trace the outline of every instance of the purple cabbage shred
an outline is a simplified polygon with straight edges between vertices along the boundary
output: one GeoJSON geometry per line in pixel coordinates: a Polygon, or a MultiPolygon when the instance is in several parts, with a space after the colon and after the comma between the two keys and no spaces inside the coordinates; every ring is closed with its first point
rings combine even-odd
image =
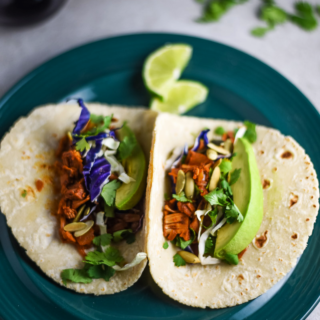
{"type": "Polygon", "coordinates": [[[78,121],[76,122],[75,127],[73,131],[73,134],[80,134],[90,119],[90,113],[89,111],[84,104],[83,100],[82,99],[78,99],[77,101],[80,107],[82,108],[80,116],[78,121]]]}
{"type": "Polygon", "coordinates": [[[208,129],[206,130],[201,131],[199,135],[196,139],[195,143],[192,149],[190,150],[194,151],[197,151],[200,145],[200,140],[202,139],[204,140],[205,146],[207,146],[209,142],[207,135],[207,134],[210,130],[208,129]]]}

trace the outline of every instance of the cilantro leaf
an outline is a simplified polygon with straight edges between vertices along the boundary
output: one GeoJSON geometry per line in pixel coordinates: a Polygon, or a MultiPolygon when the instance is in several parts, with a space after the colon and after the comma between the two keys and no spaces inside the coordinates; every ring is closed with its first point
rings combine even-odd
{"type": "Polygon", "coordinates": [[[243,217],[243,216],[231,198],[229,198],[230,203],[226,206],[225,215],[225,216],[227,219],[227,223],[231,224],[232,223],[237,220],[238,222],[242,222],[244,218],[243,217]]]}
{"type": "Polygon", "coordinates": [[[226,253],[224,257],[227,263],[231,265],[237,265],[239,262],[238,256],[234,254],[232,254],[226,253]]]}
{"type": "Polygon", "coordinates": [[[211,221],[210,225],[206,227],[206,226],[203,225],[204,228],[206,229],[210,228],[215,224],[216,224],[217,217],[218,213],[218,210],[216,206],[214,209],[214,210],[211,211],[207,214],[211,220],[211,221]]]}
{"type": "Polygon", "coordinates": [[[179,267],[181,266],[185,266],[186,264],[186,262],[178,253],[174,255],[173,259],[175,266],[179,267]]]}
{"type": "Polygon", "coordinates": [[[175,238],[172,242],[175,246],[179,247],[184,250],[187,247],[195,240],[196,236],[196,234],[194,230],[190,228],[190,229],[192,233],[192,237],[191,235],[190,240],[185,240],[178,235],[175,238]]]}
{"type": "Polygon", "coordinates": [[[104,233],[106,234],[103,234],[94,238],[93,240],[93,244],[97,246],[105,246],[110,245],[112,239],[112,235],[110,234],[104,233]]]}
{"type": "Polygon", "coordinates": [[[219,181],[221,182],[220,183],[221,189],[222,187],[225,192],[227,196],[231,197],[233,194],[230,186],[228,182],[226,181],[228,180],[223,179],[219,181]]]}
{"type": "Polygon", "coordinates": [[[91,279],[99,279],[101,278],[108,282],[113,275],[115,274],[115,270],[111,267],[104,265],[94,265],[90,266],[87,272],[91,279]]]}
{"type": "Polygon", "coordinates": [[[207,22],[218,21],[229,9],[238,4],[240,4],[245,2],[248,0],[211,0],[205,3],[204,11],[202,17],[197,20],[197,22],[207,22]]]}
{"type": "Polygon", "coordinates": [[[295,8],[298,14],[299,15],[290,15],[290,21],[297,25],[301,28],[307,31],[310,31],[314,29],[318,26],[318,23],[314,15],[312,6],[308,3],[304,2],[299,2],[295,3],[295,8]]]}
{"type": "Polygon", "coordinates": [[[247,129],[244,135],[244,139],[245,137],[250,143],[254,143],[257,139],[256,129],[256,125],[255,124],[250,122],[251,121],[244,121],[244,125],[245,125],[247,129]]]}
{"type": "Polygon", "coordinates": [[[111,218],[115,217],[114,211],[115,207],[113,206],[111,206],[107,205],[104,201],[104,209],[105,217],[111,218]]]}
{"type": "Polygon", "coordinates": [[[214,132],[214,133],[218,135],[222,135],[226,132],[223,127],[220,126],[216,128],[214,132]]]}
{"type": "Polygon", "coordinates": [[[126,240],[127,244],[133,244],[131,243],[135,242],[135,236],[132,231],[131,229],[122,229],[124,230],[120,230],[114,233],[113,234],[113,238],[115,242],[119,242],[123,240],[126,240]]]}
{"type": "Polygon", "coordinates": [[[91,114],[90,117],[90,121],[94,123],[97,126],[80,136],[94,136],[104,131],[109,128],[110,125],[113,117],[113,115],[109,116],[99,116],[91,114]]]}
{"type": "Polygon", "coordinates": [[[185,197],[185,193],[183,192],[182,192],[178,195],[174,194],[171,196],[177,200],[177,201],[184,202],[188,202],[192,203],[192,200],[189,199],[185,197]]]}
{"type": "Polygon", "coordinates": [[[67,280],[77,283],[90,283],[93,281],[87,273],[87,269],[88,269],[86,266],[82,269],[66,269],[61,272],[61,277],[64,284],[65,285],[67,284],[67,280]]]}
{"type": "Polygon", "coordinates": [[[81,152],[88,151],[90,149],[90,145],[89,144],[84,137],[76,143],[75,148],[76,150],[81,152]]]}
{"type": "Polygon", "coordinates": [[[137,141],[135,136],[133,132],[132,132],[128,130],[128,132],[131,132],[129,135],[125,136],[123,140],[120,143],[117,154],[117,157],[121,162],[130,156],[137,145],[137,141]]]}
{"type": "Polygon", "coordinates": [[[108,247],[105,252],[93,251],[89,252],[85,258],[85,262],[84,260],[83,262],[94,265],[101,265],[114,266],[116,263],[121,262],[124,260],[119,251],[119,250],[113,247],[108,247]]]}
{"type": "Polygon", "coordinates": [[[230,171],[231,171],[232,167],[232,162],[227,159],[223,159],[220,165],[219,166],[221,173],[221,174],[225,175],[226,174],[230,171]]]}
{"type": "Polygon", "coordinates": [[[265,21],[266,21],[269,26],[274,26],[278,24],[281,24],[287,21],[288,17],[286,12],[282,9],[281,8],[274,5],[267,5],[263,7],[261,11],[261,19],[265,21]]]}
{"type": "Polygon", "coordinates": [[[251,34],[254,36],[258,37],[262,37],[269,31],[273,29],[273,27],[269,26],[267,27],[258,27],[251,30],[251,34]]]}
{"type": "Polygon", "coordinates": [[[206,200],[212,205],[219,205],[224,207],[225,206],[228,204],[227,197],[224,193],[222,189],[218,189],[218,188],[205,195],[204,196],[205,200],[206,200]]]}
{"type": "Polygon", "coordinates": [[[168,249],[169,245],[167,241],[165,241],[163,245],[164,250],[165,249],[168,249]]]}
{"type": "Polygon", "coordinates": [[[105,201],[105,203],[109,206],[113,206],[116,194],[116,190],[121,186],[121,182],[117,180],[112,180],[112,181],[104,185],[103,189],[102,187],[101,195],[105,201]]]}
{"type": "Polygon", "coordinates": [[[27,195],[27,190],[24,189],[21,194],[21,195],[24,199],[27,195]]]}
{"type": "Polygon", "coordinates": [[[215,237],[210,234],[206,240],[205,245],[204,256],[212,256],[213,258],[214,254],[215,247],[216,241],[216,237],[215,237]]]}
{"type": "Polygon", "coordinates": [[[231,178],[229,184],[230,186],[234,184],[239,178],[241,173],[241,168],[237,169],[235,169],[231,174],[231,178]]]}

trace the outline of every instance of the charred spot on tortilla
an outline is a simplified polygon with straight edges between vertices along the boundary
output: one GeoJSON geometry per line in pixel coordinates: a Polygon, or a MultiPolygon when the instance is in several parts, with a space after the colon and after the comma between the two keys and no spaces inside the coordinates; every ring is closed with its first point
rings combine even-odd
{"type": "Polygon", "coordinates": [[[293,207],[298,201],[299,200],[299,196],[291,192],[290,195],[290,201],[289,208],[293,207]]]}
{"type": "Polygon", "coordinates": [[[291,237],[294,241],[295,240],[298,239],[298,234],[297,233],[293,233],[291,237]]]}
{"type": "Polygon", "coordinates": [[[264,190],[265,189],[269,189],[271,184],[270,180],[266,179],[264,179],[262,185],[264,190]]]}
{"type": "Polygon", "coordinates": [[[290,151],[286,151],[282,153],[281,156],[282,159],[289,159],[293,158],[293,153],[290,151]]]}
{"type": "Polygon", "coordinates": [[[267,245],[269,239],[268,235],[269,231],[267,229],[265,232],[258,237],[256,237],[254,241],[255,245],[258,249],[261,249],[267,245]]]}

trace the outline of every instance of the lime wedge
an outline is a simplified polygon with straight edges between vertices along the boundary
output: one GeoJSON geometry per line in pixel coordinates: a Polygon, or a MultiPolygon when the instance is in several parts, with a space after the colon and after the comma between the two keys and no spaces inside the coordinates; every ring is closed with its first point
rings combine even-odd
{"type": "Polygon", "coordinates": [[[146,86],[149,91],[157,96],[163,100],[166,96],[169,89],[172,85],[180,76],[183,70],[189,61],[191,57],[192,53],[192,47],[188,45],[184,44],[176,44],[172,45],[167,45],[160,48],[148,56],[145,62],[143,70],[143,78],[146,86]]]}
{"type": "Polygon", "coordinates": [[[159,98],[154,98],[151,102],[150,108],[155,111],[166,112],[176,114],[180,114],[184,113],[188,111],[197,105],[205,101],[207,97],[208,92],[208,88],[198,82],[183,80],[178,81],[171,85],[171,87],[168,92],[165,102],[162,102],[159,98]]]}

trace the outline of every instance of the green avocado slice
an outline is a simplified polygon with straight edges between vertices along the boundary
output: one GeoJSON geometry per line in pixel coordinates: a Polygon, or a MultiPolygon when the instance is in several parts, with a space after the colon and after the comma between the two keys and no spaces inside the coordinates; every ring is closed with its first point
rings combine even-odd
{"type": "MultiPolygon", "coordinates": [[[[126,172],[129,176],[135,180],[135,181],[128,184],[123,183],[120,187],[116,192],[115,205],[119,210],[127,210],[132,208],[139,202],[145,191],[146,185],[146,176],[147,172],[146,163],[146,159],[143,151],[141,147],[138,142],[137,142],[130,156],[123,160],[122,164],[126,172]]],[[[116,134],[121,142],[127,136],[136,140],[135,136],[131,129],[125,124],[116,134]]]]}
{"type": "Polygon", "coordinates": [[[218,230],[214,254],[215,258],[224,259],[226,254],[232,254],[237,255],[247,247],[256,235],[262,222],[263,216],[263,192],[258,168],[254,152],[251,144],[244,138],[238,138],[235,144],[234,151],[237,154],[232,162],[233,169],[241,168],[241,173],[239,178],[236,183],[231,186],[232,192],[233,192],[234,202],[242,214],[245,219],[241,222],[235,222],[231,224],[225,224],[222,228],[218,230]]]}

